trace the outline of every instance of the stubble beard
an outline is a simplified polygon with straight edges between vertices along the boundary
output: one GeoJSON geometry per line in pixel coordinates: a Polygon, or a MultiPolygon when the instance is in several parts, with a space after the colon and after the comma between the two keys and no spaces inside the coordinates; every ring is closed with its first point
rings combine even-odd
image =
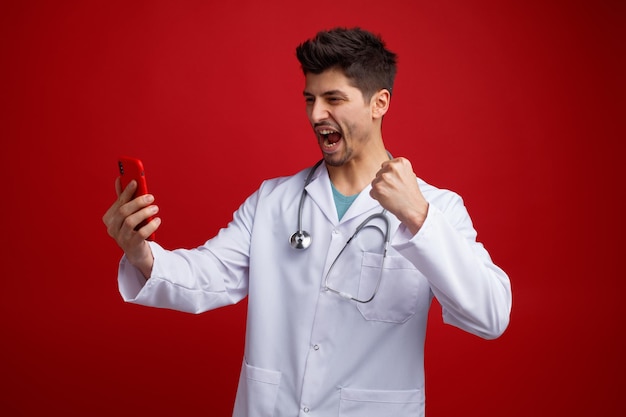
{"type": "Polygon", "coordinates": [[[340,167],[344,165],[348,161],[349,161],[352,155],[352,149],[346,148],[342,155],[333,154],[329,154],[323,153],[325,162],[329,166],[336,167],[340,167]]]}

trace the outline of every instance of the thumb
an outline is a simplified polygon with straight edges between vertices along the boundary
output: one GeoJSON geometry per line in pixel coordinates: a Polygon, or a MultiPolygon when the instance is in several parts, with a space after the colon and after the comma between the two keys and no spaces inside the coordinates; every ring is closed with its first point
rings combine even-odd
{"type": "Polygon", "coordinates": [[[121,177],[117,177],[115,183],[116,196],[117,194],[118,198],[122,192],[121,179],[121,177]]]}

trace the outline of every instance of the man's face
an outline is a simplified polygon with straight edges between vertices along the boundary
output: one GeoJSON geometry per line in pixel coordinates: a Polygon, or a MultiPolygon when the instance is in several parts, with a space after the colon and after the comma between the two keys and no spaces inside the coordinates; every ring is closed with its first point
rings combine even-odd
{"type": "Polygon", "coordinates": [[[357,160],[376,131],[372,116],[370,102],[365,100],[360,90],[353,86],[340,69],[330,69],[320,74],[308,73],[305,78],[305,88],[304,93],[307,115],[316,135],[326,163],[332,166],[343,166],[346,162],[357,160]]]}

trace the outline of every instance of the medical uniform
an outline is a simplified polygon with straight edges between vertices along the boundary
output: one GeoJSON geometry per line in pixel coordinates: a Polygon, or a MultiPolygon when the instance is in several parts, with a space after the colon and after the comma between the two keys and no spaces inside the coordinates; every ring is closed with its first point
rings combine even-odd
{"type": "Polygon", "coordinates": [[[248,296],[248,313],[245,350],[233,417],[352,416],[395,417],[424,416],[424,345],[428,312],[433,295],[441,302],[445,322],[487,339],[498,337],[508,325],[511,303],[510,283],[506,274],[492,262],[486,250],[475,240],[476,234],[461,198],[452,192],[435,188],[418,179],[421,191],[430,204],[427,218],[415,237],[389,213],[391,242],[381,278],[382,222],[374,221],[337,260],[328,277],[329,286],[367,299],[381,280],[373,301],[363,304],[348,300],[326,289],[324,284],[328,271],[356,227],[369,215],[381,212],[382,208],[369,194],[369,187],[362,192],[339,222],[326,167],[321,165],[306,188],[308,193],[302,212],[302,228],[311,234],[313,244],[304,251],[290,247],[289,238],[297,228],[299,203],[308,169],[293,176],[265,181],[237,210],[231,223],[215,237],[197,249],[168,251],[151,241],[154,262],[151,278],[147,280],[123,258],[120,264],[119,285],[123,299],[132,303],[196,313],[235,303],[248,296]]]}

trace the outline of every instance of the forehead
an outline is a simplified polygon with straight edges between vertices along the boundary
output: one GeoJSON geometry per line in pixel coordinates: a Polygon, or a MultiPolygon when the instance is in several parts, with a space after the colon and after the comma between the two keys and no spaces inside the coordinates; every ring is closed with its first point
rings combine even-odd
{"type": "Polygon", "coordinates": [[[356,88],[348,77],[346,77],[342,70],[334,68],[325,71],[319,74],[307,73],[305,76],[305,94],[320,95],[333,91],[338,91],[348,95],[356,94],[360,94],[360,90],[356,88]]]}

